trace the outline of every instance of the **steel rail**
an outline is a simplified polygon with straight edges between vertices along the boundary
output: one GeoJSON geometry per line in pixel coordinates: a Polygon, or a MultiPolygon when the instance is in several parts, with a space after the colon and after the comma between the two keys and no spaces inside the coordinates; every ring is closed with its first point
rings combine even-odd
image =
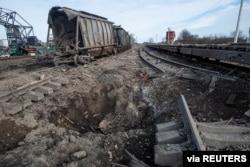
{"type": "Polygon", "coordinates": [[[40,86],[41,86],[49,82],[51,78],[52,77],[48,77],[48,78],[42,80],[36,81],[33,82],[18,88],[15,90],[11,91],[8,93],[0,97],[0,101],[4,102],[8,101],[11,97],[15,96],[19,96],[24,94],[28,92],[27,91],[33,90],[40,86]]]}
{"type": "Polygon", "coordinates": [[[216,71],[209,70],[202,68],[197,67],[188,65],[174,61],[162,58],[151,53],[146,49],[144,48],[142,49],[149,55],[162,61],[166,63],[171,63],[169,64],[177,65],[183,67],[189,68],[196,72],[200,73],[204,73],[209,75],[212,76],[228,80],[233,81],[235,81],[239,79],[236,77],[229,76],[223,75],[216,71]]]}
{"type": "Polygon", "coordinates": [[[141,60],[144,60],[142,61],[153,67],[154,69],[163,73],[165,73],[165,71],[158,67],[154,65],[148,61],[141,55],[140,50],[139,53],[139,58],[140,56],[141,60]]]}
{"type": "Polygon", "coordinates": [[[190,68],[192,69],[201,71],[212,74],[219,74],[219,72],[205,69],[193,66],[188,65],[174,61],[162,58],[151,53],[147,50],[148,49],[143,48],[145,52],[151,56],[156,58],[162,61],[176,65],[182,66],[183,67],[190,68]]]}
{"type": "Polygon", "coordinates": [[[29,56],[11,56],[9,57],[0,57],[0,61],[6,61],[11,60],[24,59],[33,59],[37,57],[29,56]]]}
{"type": "Polygon", "coordinates": [[[199,151],[205,151],[206,149],[206,147],[203,142],[199,134],[199,132],[197,128],[197,125],[192,117],[192,116],[186,101],[184,95],[181,95],[181,97],[178,101],[178,104],[180,109],[183,116],[183,118],[184,126],[189,130],[191,134],[191,138],[194,143],[199,151]]]}

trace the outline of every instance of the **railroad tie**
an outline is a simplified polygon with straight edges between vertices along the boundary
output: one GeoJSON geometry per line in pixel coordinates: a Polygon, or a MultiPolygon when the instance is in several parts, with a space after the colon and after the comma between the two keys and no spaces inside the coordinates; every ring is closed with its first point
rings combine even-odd
{"type": "Polygon", "coordinates": [[[250,144],[250,128],[248,127],[244,127],[233,125],[227,125],[220,122],[215,122],[217,123],[198,123],[197,126],[200,132],[201,132],[201,136],[203,140],[206,144],[209,147],[217,149],[224,149],[225,147],[242,145],[249,144],[250,144]]]}
{"type": "Polygon", "coordinates": [[[38,92],[43,94],[46,95],[53,93],[53,89],[50,87],[41,86],[39,87],[36,89],[35,88],[35,92],[38,92]]]}
{"type": "Polygon", "coordinates": [[[0,105],[0,110],[4,111],[2,112],[8,115],[13,115],[21,111],[22,111],[22,107],[21,105],[17,103],[13,103],[1,102],[0,105]]]}
{"type": "Polygon", "coordinates": [[[59,90],[61,87],[61,83],[51,82],[48,83],[43,86],[51,88],[54,90],[59,90]]]}
{"type": "Polygon", "coordinates": [[[154,147],[154,160],[155,164],[162,166],[177,166],[181,164],[182,162],[182,150],[180,145],[181,143],[186,141],[186,137],[182,136],[179,132],[178,129],[182,128],[181,124],[179,124],[173,121],[169,122],[167,122],[159,124],[156,124],[156,132],[157,130],[156,136],[156,140],[157,144],[154,147]]]}
{"type": "Polygon", "coordinates": [[[31,101],[36,102],[44,98],[44,94],[37,92],[31,91],[29,92],[23,96],[27,99],[30,99],[31,101]]]}
{"type": "Polygon", "coordinates": [[[22,107],[22,109],[24,109],[31,105],[32,105],[32,103],[30,99],[20,98],[16,98],[12,99],[8,102],[13,103],[17,103],[21,105],[22,107]]]}
{"type": "Polygon", "coordinates": [[[235,100],[237,96],[237,95],[233,93],[234,94],[230,94],[226,101],[226,105],[234,105],[235,100]]]}
{"type": "Polygon", "coordinates": [[[45,78],[47,79],[42,78],[44,79],[40,81],[35,81],[18,88],[17,89],[6,94],[0,97],[0,112],[1,110],[4,114],[11,115],[15,115],[29,106],[32,105],[32,102],[37,102],[42,99],[43,99],[45,95],[48,95],[52,93],[56,90],[60,89],[62,85],[65,85],[69,83],[69,81],[64,79],[65,80],[53,80],[53,82],[49,81],[51,79],[49,78],[45,78]],[[13,98],[13,94],[15,95],[13,98]]]}

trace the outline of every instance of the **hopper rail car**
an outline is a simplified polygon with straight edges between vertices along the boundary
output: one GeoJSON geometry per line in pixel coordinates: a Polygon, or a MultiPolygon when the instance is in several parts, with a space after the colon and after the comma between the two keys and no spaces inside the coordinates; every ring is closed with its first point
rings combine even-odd
{"type": "Polygon", "coordinates": [[[74,63],[75,65],[82,64],[86,64],[93,60],[97,57],[105,55],[110,55],[130,48],[133,42],[133,38],[120,26],[115,26],[113,22],[109,21],[107,18],[86,12],[82,11],[78,11],[65,7],[52,7],[49,12],[48,17],[48,25],[47,44],[47,48],[54,44],[55,47],[55,51],[49,52],[49,51],[45,54],[53,58],[53,63],[57,65],[65,63],[74,63]]]}

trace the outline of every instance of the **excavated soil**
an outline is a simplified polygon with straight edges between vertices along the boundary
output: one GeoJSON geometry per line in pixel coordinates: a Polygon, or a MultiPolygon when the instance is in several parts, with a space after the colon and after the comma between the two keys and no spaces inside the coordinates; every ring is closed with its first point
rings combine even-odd
{"type": "MultiPolygon", "coordinates": [[[[36,66],[37,62],[29,62],[27,66],[23,65],[18,70],[14,68],[2,72],[0,87],[1,95],[31,82],[39,80],[41,76],[51,77],[55,80],[63,80],[69,82],[60,89],[56,91],[14,115],[9,115],[0,110],[0,166],[67,166],[71,167],[78,166],[111,166],[117,164],[130,166],[130,157],[125,153],[127,151],[150,166],[154,166],[155,124],[172,120],[181,120],[177,102],[181,93],[185,96],[195,119],[204,122],[210,122],[235,118],[245,120],[244,124],[249,124],[249,119],[243,113],[248,110],[250,100],[249,91],[249,83],[246,77],[236,82],[218,80],[214,92],[207,93],[211,77],[201,76],[199,80],[178,77],[172,74],[157,75],[142,64],[138,56],[137,46],[121,54],[101,58],[85,66],[64,65],[54,68],[40,65],[36,66]],[[237,97],[234,104],[230,106],[224,104],[229,94],[237,92],[237,97]],[[144,77],[146,73],[150,73],[149,78],[144,77]]],[[[187,150],[192,149],[187,146],[187,150]]]]}

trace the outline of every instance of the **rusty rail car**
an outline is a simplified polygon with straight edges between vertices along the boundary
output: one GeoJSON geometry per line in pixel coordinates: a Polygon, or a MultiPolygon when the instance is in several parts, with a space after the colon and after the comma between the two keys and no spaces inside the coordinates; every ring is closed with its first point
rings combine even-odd
{"type": "Polygon", "coordinates": [[[130,48],[132,43],[133,43],[133,40],[130,38],[132,38],[127,31],[123,29],[119,24],[119,26],[115,25],[113,25],[114,41],[116,44],[117,51],[120,52],[126,50],[130,48]]]}
{"type": "Polygon", "coordinates": [[[167,51],[169,53],[181,55],[194,56],[210,59],[218,61],[223,61],[229,63],[236,63],[240,65],[247,66],[245,65],[249,66],[250,64],[250,45],[248,44],[234,44],[228,45],[230,44],[224,45],[176,45],[156,44],[148,44],[147,47],[155,49],[167,51]]]}
{"type": "MultiPolygon", "coordinates": [[[[63,63],[74,63],[75,65],[89,63],[93,59],[98,56],[104,55],[111,54],[115,52],[115,45],[113,35],[113,23],[106,18],[93,14],[82,11],[78,11],[65,7],[52,7],[49,12],[48,17],[48,25],[47,43],[47,47],[53,43],[55,47],[55,52],[52,52],[53,56],[53,61],[56,66],[63,63]]],[[[46,54],[48,55],[48,51],[46,54]]]]}

